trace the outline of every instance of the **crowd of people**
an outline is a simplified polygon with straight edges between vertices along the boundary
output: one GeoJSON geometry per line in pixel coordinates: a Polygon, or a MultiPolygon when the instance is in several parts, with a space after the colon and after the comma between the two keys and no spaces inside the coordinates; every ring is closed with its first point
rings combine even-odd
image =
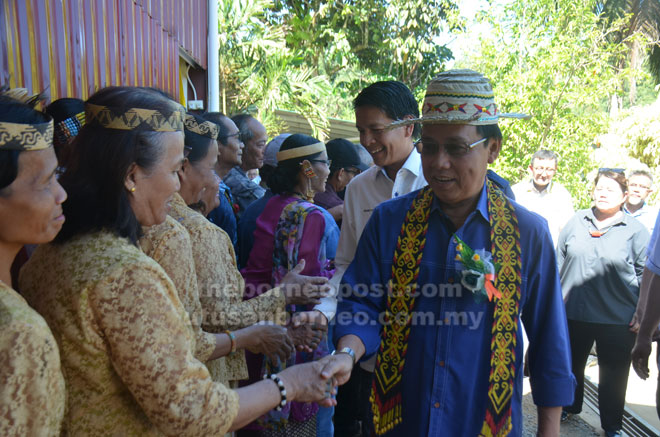
{"type": "Polygon", "coordinates": [[[608,436],[620,435],[630,363],[645,378],[651,340],[660,321],[658,210],[646,204],[654,182],[649,171],[600,168],[594,178],[593,207],[575,212],[570,193],[555,178],[559,157],[545,149],[532,155],[528,178],[512,186],[489,168],[503,148],[500,118],[525,119],[525,114],[500,112],[489,79],[472,70],[449,70],[432,79],[421,107],[404,83],[384,80],[365,87],[353,100],[360,145],[343,138],[324,142],[307,134],[283,133],[269,140],[265,125],[250,114],[190,113],[159,89],[108,86],[86,100],[58,99],[39,111],[10,92],[0,96],[0,395],[0,435],[132,435],[343,436],[522,435],[522,385],[524,360],[538,411],[538,435],[558,436],[560,423],[582,410],[585,365],[591,352],[598,356],[600,424],[608,436]]]}

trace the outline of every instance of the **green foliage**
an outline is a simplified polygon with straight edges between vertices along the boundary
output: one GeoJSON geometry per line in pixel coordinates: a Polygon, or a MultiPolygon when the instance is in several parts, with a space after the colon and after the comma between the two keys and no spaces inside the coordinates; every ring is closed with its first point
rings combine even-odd
{"type": "Polygon", "coordinates": [[[608,96],[615,91],[624,71],[614,68],[618,59],[625,56],[625,45],[609,40],[608,35],[619,30],[622,24],[618,20],[606,27],[594,12],[594,1],[576,2],[572,0],[539,0],[532,2],[514,0],[498,8],[494,7],[480,18],[493,29],[481,39],[479,49],[465,65],[483,72],[494,84],[496,99],[502,111],[526,112],[534,116],[530,121],[501,121],[504,137],[503,150],[494,167],[496,171],[514,183],[525,177],[532,154],[539,149],[551,149],[560,156],[557,177],[573,195],[577,206],[586,207],[590,202],[589,192],[591,185],[587,175],[594,165],[590,160],[593,142],[597,134],[606,131],[608,122],[607,107],[608,96]]]}
{"type": "Polygon", "coordinates": [[[434,42],[444,29],[455,22],[456,8],[451,0],[338,0],[330,2],[318,0],[221,0],[219,13],[221,85],[225,98],[224,109],[230,113],[248,109],[257,110],[271,132],[277,130],[272,114],[277,107],[303,113],[318,136],[327,130],[329,117],[353,118],[352,100],[362,88],[377,80],[390,79],[401,80],[413,89],[423,89],[430,78],[440,70],[451,54],[447,48],[434,42]]]}

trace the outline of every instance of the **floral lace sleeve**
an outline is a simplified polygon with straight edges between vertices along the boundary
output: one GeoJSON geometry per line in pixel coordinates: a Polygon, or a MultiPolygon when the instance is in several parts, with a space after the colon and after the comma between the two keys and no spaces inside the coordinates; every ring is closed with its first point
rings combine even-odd
{"type": "Polygon", "coordinates": [[[277,288],[273,289],[247,301],[243,300],[245,283],[237,267],[235,253],[229,237],[222,229],[215,227],[199,233],[191,233],[191,238],[194,246],[193,250],[198,278],[198,286],[204,315],[203,326],[210,332],[220,332],[226,329],[233,330],[243,328],[254,324],[260,321],[280,321],[284,312],[285,301],[283,293],[277,288]]]}
{"type": "Polygon", "coordinates": [[[197,287],[197,281],[190,239],[186,230],[172,218],[168,216],[166,221],[162,224],[143,228],[144,234],[140,241],[140,246],[142,250],[162,267],[175,285],[179,297],[190,318],[195,336],[195,358],[203,362],[207,361],[215,349],[216,341],[214,335],[203,331],[201,326],[202,310],[197,287]]]}
{"type": "Polygon", "coordinates": [[[90,293],[89,305],[109,350],[109,355],[115,371],[150,420],[166,435],[188,436],[207,435],[222,435],[228,430],[238,411],[238,394],[212,381],[205,366],[193,357],[191,347],[192,333],[184,324],[187,317],[172,285],[156,265],[147,262],[109,272],[90,293]]]}
{"type": "Polygon", "coordinates": [[[60,365],[60,357],[55,340],[44,320],[14,291],[0,284],[0,436],[58,436],[65,408],[65,387],[60,365]]]}

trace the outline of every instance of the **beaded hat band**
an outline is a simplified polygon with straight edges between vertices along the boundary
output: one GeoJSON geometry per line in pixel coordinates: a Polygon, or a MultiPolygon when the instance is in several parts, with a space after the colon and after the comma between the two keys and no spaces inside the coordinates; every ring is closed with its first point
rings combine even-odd
{"type": "Polygon", "coordinates": [[[85,112],[81,112],[59,122],[55,125],[54,142],[57,147],[65,144],[72,138],[78,135],[85,123],[85,112]]]}
{"type": "Polygon", "coordinates": [[[527,119],[531,116],[520,113],[500,113],[495,103],[493,90],[489,80],[481,74],[472,70],[463,69],[459,70],[450,70],[439,74],[428,85],[422,109],[422,117],[396,121],[387,126],[391,128],[414,124],[423,124],[428,123],[445,124],[493,125],[498,123],[499,118],[508,118],[527,119]]]}
{"type": "Polygon", "coordinates": [[[142,108],[116,108],[86,103],[85,106],[85,116],[86,124],[96,124],[108,129],[129,130],[142,130],[162,132],[172,132],[183,131],[185,112],[182,107],[174,109],[169,114],[165,114],[161,111],[142,108]]]}
{"type": "Polygon", "coordinates": [[[285,160],[297,158],[307,156],[325,151],[326,151],[325,143],[319,142],[307,146],[299,147],[277,152],[277,161],[280,162],[285,160]]]}
{"type": "Polygon", "coordinates": [[[36,124],[29,124],[5,122],[0,122],[0,150],[34,151],[46,149],[52,146],[54,126],[52,118],[47,122],[36,124]]]}
{"type": "Polygon", "coordinates": [[[190,114],[186,114],[184,122],[185,130],[192,132],[199,135],[213,139],[217,139],[219,132],[219,127],[214,123],[206,121],[200,123],[195,117],[190,114]]]}

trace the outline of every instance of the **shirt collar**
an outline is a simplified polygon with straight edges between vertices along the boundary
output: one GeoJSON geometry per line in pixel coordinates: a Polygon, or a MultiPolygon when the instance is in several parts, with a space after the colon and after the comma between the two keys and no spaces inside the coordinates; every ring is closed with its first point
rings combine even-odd
{"type": "MultiPolygon", "coordinates": [[[[399,171],[404,169],[412,173],[417,178],[421,173],[421,157],[415,146],[413,146],[412,150],[408,157],[404,163],[399,171]]],[[[381,174],[388,178],[386,171],[383,167],[378,167],[379,171],[375,175],[381,174]]]]}
{"type": "MultiPolygon", "coordinates": [[[[484,184],[483,184],[475,210],[486,222],[490,223],[489,215],[488,210],[488,200],[487,185],[484,179],[484,184]]],[[[431,212],[436,211],[443,215],[445,215],[442,209],[436,196],[434,194],[431,206],[431,212]]]]}
{"type": "MultiPolygon", "coordinates": [[[[607,226],[612,227],[616,225],[621,224],[625,225],[628,224],[630,216],[624,212],[620,218],[616,221],[607,226]]],[[[597,220],[593,211],[594,207],[587,209],[585,215],[585,220],[588,220],[595,224],[596,220],[597,220]]]]}
{"type": "Polygon", "coordinates": [[[550,194],[552,191],[554,181],[552,179],[543,191],[539,191],[534,184],[534,183],[533,179],[529,179],[529,186],[528,191],[537,193],[538,194],[546,193],[550,194]]]}
{"type": "Polygon", "coordinates": [[[642,207],[638,209],[638,210],[634,212],[630,212],[627,208],[625,204],[624,203],[623,210],[627,215],[629,215],[635,217],[637,217],[645,212],[648,206],[648,205],[644,200],[642,207]]]}

